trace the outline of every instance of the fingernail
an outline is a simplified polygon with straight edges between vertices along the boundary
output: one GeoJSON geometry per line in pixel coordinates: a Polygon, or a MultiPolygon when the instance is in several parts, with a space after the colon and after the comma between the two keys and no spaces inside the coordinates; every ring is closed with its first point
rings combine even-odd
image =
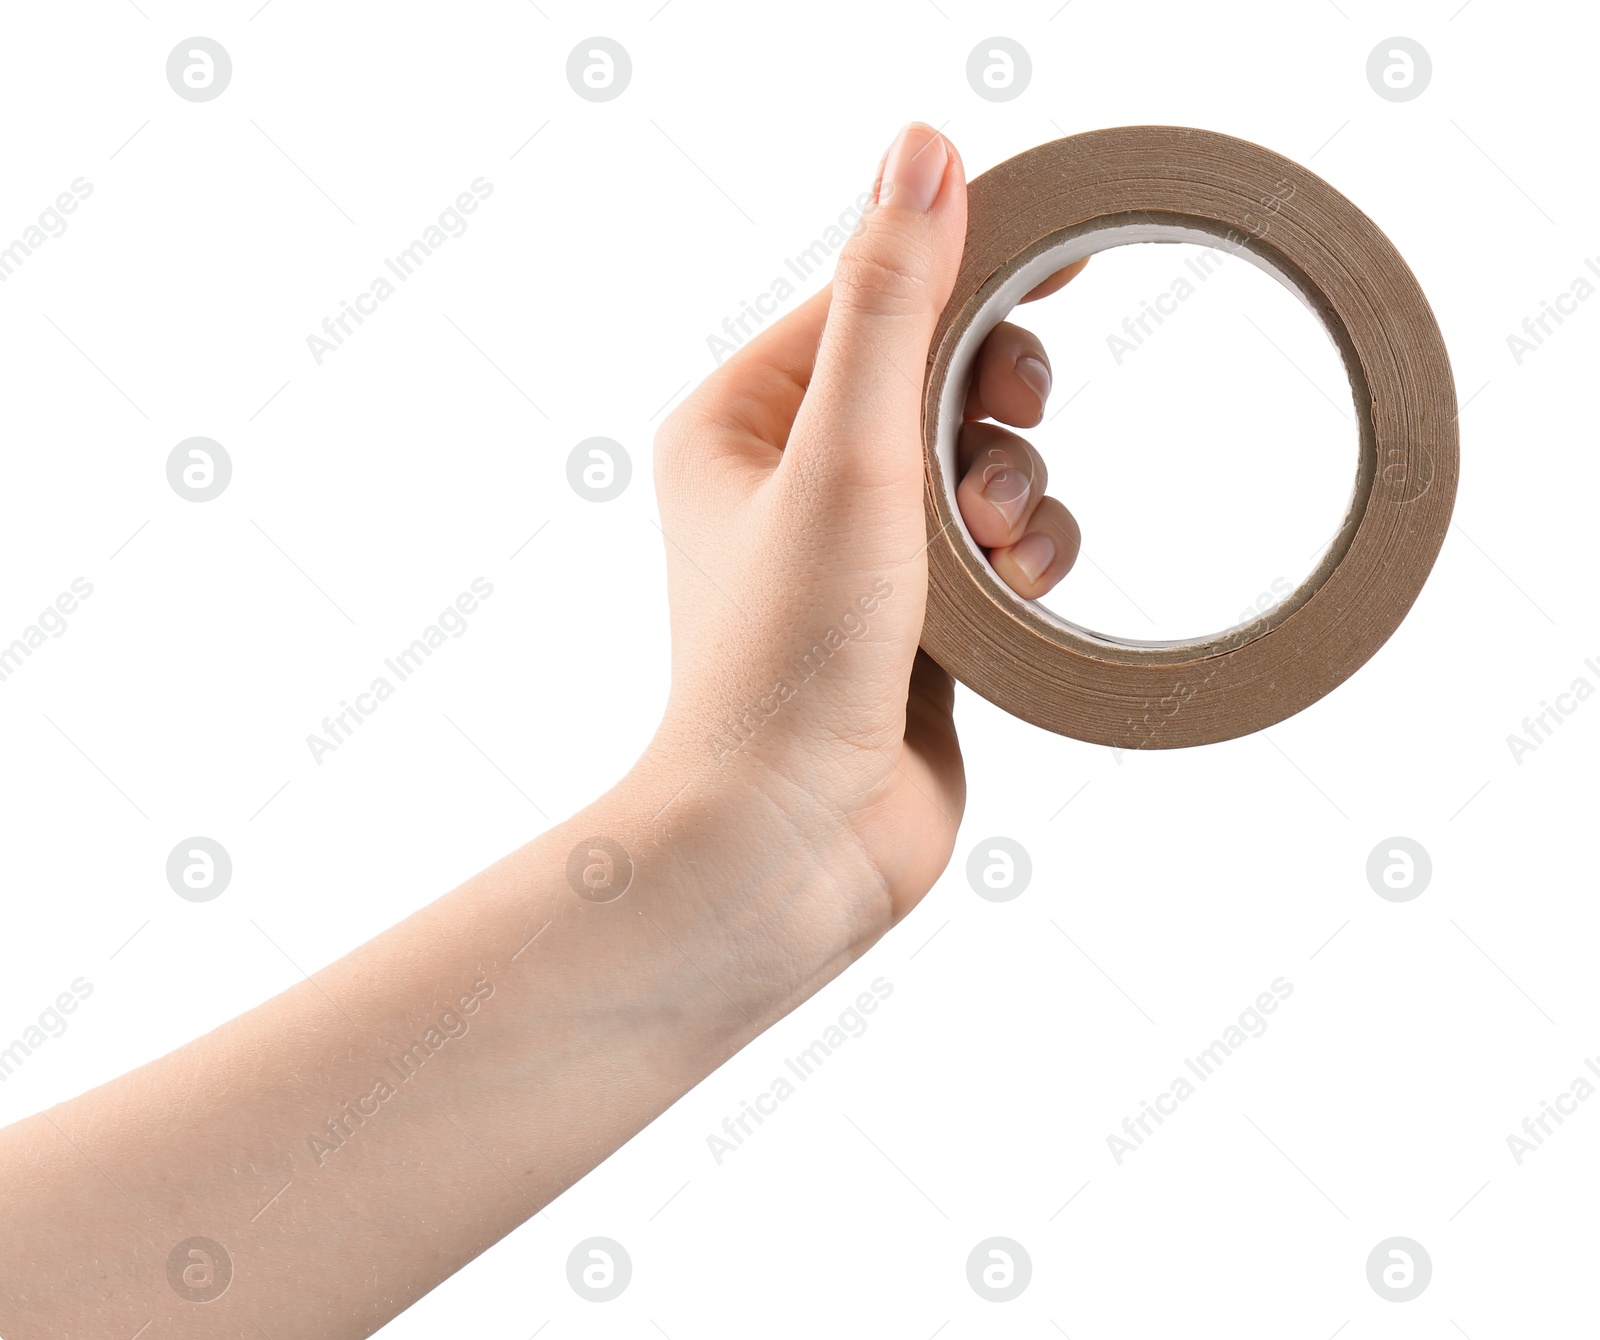
{"type": "Polygon", "coordinates": [[[1015,365],[1018,375],[1037,394],[1042,409],[1048,397],[1052,384],[1050,369],[1040,360],[1029,355],[1024,355],[1017,360],[1015,365]]]}
{"type": "Polygon", "coordinates": [[[1021,472],[1012,468],[991,466],[986,470],[982,496],[1000,512],[1008,526],[1014,527],[1023,515],[1031,486],[1029,478],[1021,472]]]}
{"type": "Polygon", "coordinates": [[[900,132],[886,156],[879,188],[879,204],[891,204],[910,213],[925,213],[931,208],[940,191],[948,161],[948,150],[942,136],[926,125],[911,124],[900,132]]]}
{"type": "Polygon", "coordinates": [[[1039,532],[1033,532],[1023,537],[1010,551],[1012,559],[1030,583],[1037,584],[1048,569],[1055,556],[1056,550],[1054,542],[1049,535],[1039,532]]]}

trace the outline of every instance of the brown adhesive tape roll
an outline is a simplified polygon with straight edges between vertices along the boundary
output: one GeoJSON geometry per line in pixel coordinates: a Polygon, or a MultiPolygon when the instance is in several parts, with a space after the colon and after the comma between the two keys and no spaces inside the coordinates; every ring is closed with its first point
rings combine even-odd
{"type": "Polygon", "coordinates": [[[1414,276],[1380,229],[1332,186],[1293,162],[1250,142],[1191,128],[1140,125],[1076,135],[1037,147],[1000,164],[970,183],[967,246],[954,290],[934,335],[924,390],[929,587],[922,646],[951,674],[1000,707],[1034,724],[1086,741],[1125,748],[1181,747],[1226,740],[1273,725],[1323,697],[1368,660],[1398,626],[1423,586],[1449,525],[1458,472],[1457,405],[1450,365],[1437,323],[1414,276]],[[1136,241],[1190,241],[1235,252],[1279,278],[1317,314],[1340,351],[1350,380],[1359,428],[1358,465],[1350,509],[1317,570],[1283,602],[1254,621],[1197,643],[1155,643],[1121,639],[1079,628],[1007,589],[969,536],[955,506],[955,441],[974,354],[982,340],[1023,294],[1060,267],[1107,247],[1136,241]]]}

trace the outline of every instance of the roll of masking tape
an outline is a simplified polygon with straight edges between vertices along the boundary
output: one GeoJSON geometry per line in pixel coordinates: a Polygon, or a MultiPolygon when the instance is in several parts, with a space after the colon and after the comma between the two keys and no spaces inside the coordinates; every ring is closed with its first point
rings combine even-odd
{"type": "Polygon", "coordinates": [[[1329,693],[1371,657],[1403,620],[1430,571],[1449,524],[1458,473],[1457,404],[1449,361],[1437,323],[1414,276],[1382,230],[1334,188],[1298,164],[1250,142],[1191,128],[1140,125],[1081,134],[1042,145],[998,165],[970,183],[967,243],[955,288],[934,335],[924,388],[923,419],[927,472],[929,587],[922,647],[954,676],[992,702],[1035,725],[1086,741],[1132,749],[1180,747],[1226,740],[1273,725],[1329,693]],[[1197,642],[1143,642],[1089,631],[1012,592],[996,574],[957,511],[956,449],[967,387],[979,346],[1022,296],[1053,272],[1094,253],[1123,243],[1191,242],[1235,253],[1276,277],[1316,313],[1340,351],[1351,385],[1359,430],[1357,477],[1346,518],[1315,571],[1280,604],[1251,621],[1197,642]]]}

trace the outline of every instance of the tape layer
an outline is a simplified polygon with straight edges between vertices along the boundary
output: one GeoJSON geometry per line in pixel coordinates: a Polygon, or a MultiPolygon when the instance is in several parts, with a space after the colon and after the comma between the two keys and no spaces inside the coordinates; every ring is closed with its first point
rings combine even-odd
{"type": "Polygon", "coordinates": [[[922,645],[950,673],[994,703],[1035,725],[1090,742],[1127,748],[1172,748],[1225,740],[1273,725],[1327,694],[1369,659],[1403,620],[1433,565],[1449,523],[1458,474],[1457,403],[1449,361],[1436,321],[1412,272],[1378,226],[1324,180],[1288,159],[1246,141],[1192,128],[1141,126],[1091,132],[1047,143],[1000,164],[970,183],[967,244],[952,296],[936,329],[925,380],[923,419],[928,478],[929,590],[922,645]],[[1350,513],[1319,567],[1285,602],[1255,621],[1204,641],[1180,646],[1124,643],[1063,625],[1007,589],[969,540],[944,477],[939,438],[942,400],[965,389],[951,384],[953,356],[987,300],[1031,260],[1076,239],[1083,255],[1111,244],[1112,231],[1131,225],[1206,234],[1277,272],[1319,316],[1339,348],[1351,382],[1359,433],[1357,478],[1350,513]]]}

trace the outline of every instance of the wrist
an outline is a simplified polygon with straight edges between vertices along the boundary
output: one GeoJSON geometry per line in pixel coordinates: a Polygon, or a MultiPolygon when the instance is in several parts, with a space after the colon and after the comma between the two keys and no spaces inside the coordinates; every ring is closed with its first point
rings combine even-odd
{"type": "Polygon", "coordinates": [[[802,785],[749,756],[723,763],[656,742],[615,789],[561,828],[567,859],[566,891],[576,912],[619,913],[655,933],[655,948],[688,969],[714,1003],[742,1026],[741,1046],[831,979],[885,931],[892,920],[885,884],[852,826],[802,785]],[[607,863],[583,844],[596,837],[610,837],[627,856],[627,886],[589,889],[582,876],[603,885],[607,863]]]}

